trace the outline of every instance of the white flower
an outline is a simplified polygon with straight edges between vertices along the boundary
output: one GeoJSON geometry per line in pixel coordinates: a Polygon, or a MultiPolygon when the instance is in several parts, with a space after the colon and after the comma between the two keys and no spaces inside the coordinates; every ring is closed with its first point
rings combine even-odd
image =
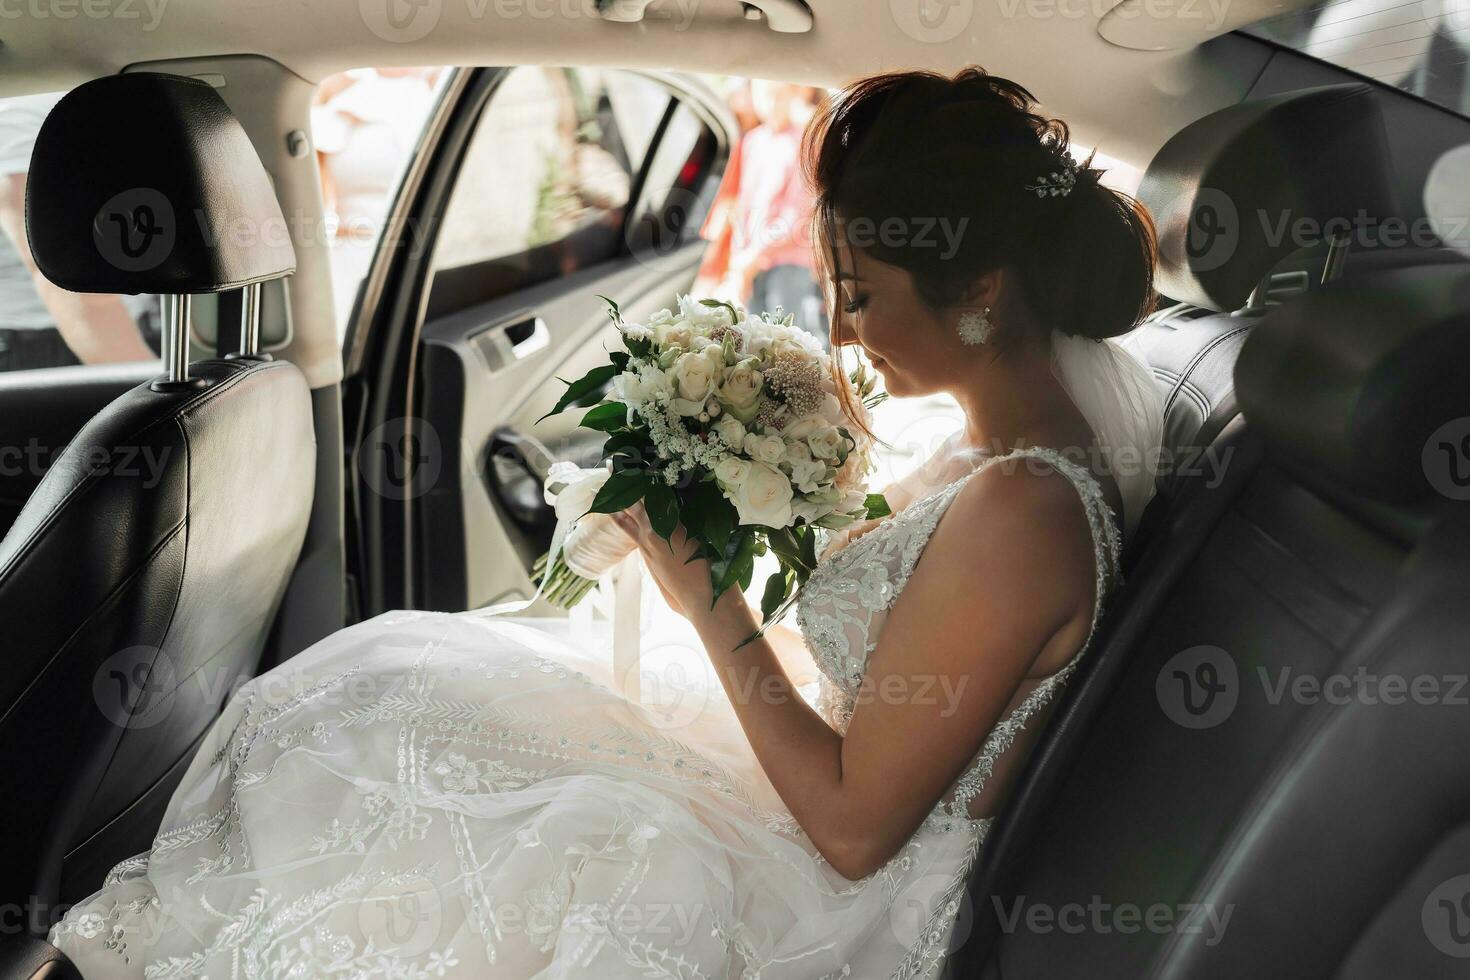
{"type": "Polygon", "coordinates": [[[748,460],[734,456],[727,456],[718,463],[714,469],[714,475],[719,486],[728,492],[733,493],[744,481],[747,477],[753,464],[748,460]]]}
{"type": "Polygon", "coordinates": [[[654,327],[654,338],[660,348],[666,350],[672,347],[677,346],[687,351],[691,349],[695,333],[692,325],[685,321],[679,320],[675,320],[660,324],[654,327]]]}
{"type": "Polygon", "coordinates": [[[793,520],[791,504],[793,496],[792,485],[785,475],[773,467],[762,463],[751,463],[748,472],[735,491],[733,498],[741,524],[756,524],[779,528],[787,527],[793,520]]]}
{"type": "Polygon", "coordinates": [[[565,476],[555,468],[561,464],[555,464],[548,474],[548,483],[554,482],[559,478],[569,480],[558,493],[546,493],[549,502],[554,504],[555,512],[559,520],[571,520],[582,517],[588,512],[598,493],[612,474],[605,467],[582,471],[573,465],[569,469],[582,475],[573,478],[569,475],[565,476]]]}
{"type": "Polygon", "coordinates": [[[733,449],[739,450],[743,445],[746,434],[746,428],[739,419],[729,415],[722,415],[712,428],[720,439],[733,449]]]}
{"type": "Polygon", "coordinates": [[[823,428],[829,427],[827,422],[819,415],[813,414],[804,416],[787,424],[782,430],[783,436],[789,439],[805,441],[809,435],[823,428]]]}
{"type": "Polygon", "coordinates": [[[646,326],[634,323],[624,324],[623,333],[625,341],[645,341],[653,339],[653,332],[646,326]]]}
{"type": "Polygon", "coordinates": [[[807,442],[814,456],[826,459],[837,459],[844,444],[843,435],[834,427],[828,426],[812,432],[807,436],[807,442]]]}
{"type": "Polygon", "coordinates": [[[825,395],[818,413],[832,425],[845,425],[849,421],[836,395],[829,390],[825,395]]]}
{"type": "Polygon", "coordinates": [[[717,388],[716,393],[725,409],[744,423],[752,421],[758,413],[763,376],[754,367],[754,359],[748,359],[726,370],[717,388]]]}
{"type": "Polygon", "coordinates": [[[676,396],[672,403],[674,410],[684,416],[694,416],[705,410],[704,402],[713,392],[723,366],[721,353],[716,347],[713,353],[688,353],[680,356],[669,373],[675,388],[676,396]]]}
{"type": "Polygon", "coordinates": [[[673,391],[672,385],[665,373],[656,365],[651,363],[640,363],[636,372],[624,371],[614,377],[612,385],[615,399],[636,408],[659,399],[669,397],[673,391]]]}
{"type": "Polygon", "coordinates": [[[747,455],[757,461],[773,465],[782,462],[786,457],[786,444],[780,435],[761,435],[754,433],[750,433],[745,436],[742,448],[747,455]]]}
{"type": "Polygon", "coordinates": [[[826,473],[829,467],[821,460],[798,460],[791,464],[791,484],[804,494],[816,494],[826,482],[826,473]]]}

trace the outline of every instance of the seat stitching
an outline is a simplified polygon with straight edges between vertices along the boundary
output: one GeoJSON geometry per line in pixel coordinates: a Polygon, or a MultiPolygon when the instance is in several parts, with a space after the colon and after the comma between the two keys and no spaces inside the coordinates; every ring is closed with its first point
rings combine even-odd
{"type": "MultiPolygon", "coordinates": [[[[1180,376],[1181,379],[1187,378],[1206,356],[1222,343],[1250,329],[1254,323],[1240,325],[1214,339],[1203,348],[1193,357],[1180,376]]],[[[1167,415],[1174,402],[1178,392],[1177,387],[1170,395],[1163,408],[1163,415],[1167,415]]]]}

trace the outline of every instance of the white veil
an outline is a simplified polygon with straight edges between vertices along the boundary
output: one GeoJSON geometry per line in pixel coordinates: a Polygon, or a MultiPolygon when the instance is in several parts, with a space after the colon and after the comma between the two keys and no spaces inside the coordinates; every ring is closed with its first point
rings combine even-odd
{"type": "Polygon", "coordinates": [[[1097,470],[1112,476],[1122,496],[1125,537],[1132,533],[1154,492],[1159,467],[1163,426],[1163,399],[1149,369],[1139,358],[1113,338],[1101,341],[1052,331],[1052,370],[1092,429],[1102,455],[1097,470]]]}

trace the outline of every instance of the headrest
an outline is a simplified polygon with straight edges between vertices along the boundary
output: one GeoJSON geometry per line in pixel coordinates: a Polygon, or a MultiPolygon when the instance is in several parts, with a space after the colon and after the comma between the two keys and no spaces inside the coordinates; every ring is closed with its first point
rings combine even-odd
{"type": "Polygon", "coordinates": [[[1459,265],[1441,265],[1393,270],[1342,280],[1276,308],[1258,322],[1241,352],[1234,371],[1237,396],[1246,420],[1286,462],[1310,479],[1343,485],[1384,503],[1411,504],[1436,495],[1470,501],[1470,271],[1459,265]]]}
{"type": "Polygon", "coordinates": [[[203,81],[161,73],[135,73],[104,77],[79,86],[58,100],[36,136],[27,183],[26,224],[32,252],[39,270],[56,285],[73,292],[136,293],[215,293],[293,273],[296,264],[288,229],[268,177],[246,133],[216,91],[203,81]]]}
{"type": "Polygon", "coordinates": [[[1310,89],[1229,107],[1198,120],[1174,136],[1158,151],[1141,181],[1137,197],[1149,207],[1158,230],[1160,263],[1156,286],[1168,298],[1221,312],[1242,308],[1254,288],[1280,259],[1306,245],[1325,240],[1335,226],[1347,231],[1360,222],[1398,216],[1384,127],[1373,89],[1365,84],[1346,84],[1310,89]]]}

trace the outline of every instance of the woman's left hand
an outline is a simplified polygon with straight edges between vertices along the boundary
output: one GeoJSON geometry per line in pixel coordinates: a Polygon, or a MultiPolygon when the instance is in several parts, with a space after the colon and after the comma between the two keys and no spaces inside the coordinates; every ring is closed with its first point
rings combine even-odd
{"type": "MultiPolygon", "coordinates": [[[[710,564],[704,557],[687,561],[695,552],[697,544],[689,539],[682,524],[678,525],[667,542],[652,529],[643,504],[639,502],[627,510],[611,515],[613,519],[635,541],[650,572],[662,591],[671,608],[687,618],[710,609],[713,591],[710,579],[710,564]]],[[[720,597],[723,603],[733,592],[736,599],[743,599],[743,593],[733,587],[720,597]]]]}

